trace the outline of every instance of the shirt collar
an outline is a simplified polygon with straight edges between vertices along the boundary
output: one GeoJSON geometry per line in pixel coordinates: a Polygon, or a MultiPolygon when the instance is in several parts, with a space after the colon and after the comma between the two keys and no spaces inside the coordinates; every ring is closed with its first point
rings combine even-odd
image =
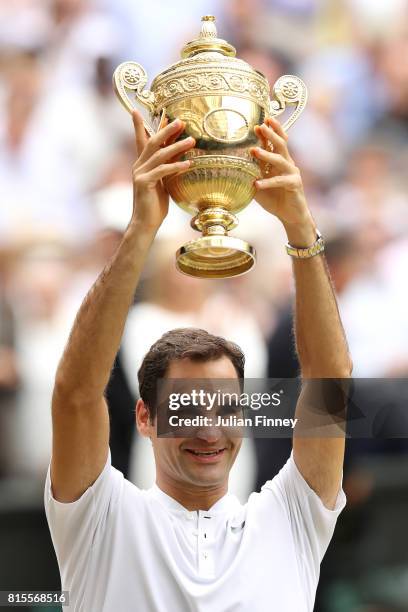
{"type": "MultiPolygon", "coordinates": [[[[213,516],[225,514],[238,509],[241,505],[237,498],[233,494],[227,493],[221,498],[207,511],[202,510],[201,512],[206,512],[208,515],[213,516]]],[[[155,483],[149,491],[150,495],[156,499],[169,510],[175,512],[183,514],[191,514],[191,512],[173,498],[160,489],[155,483]]]]}

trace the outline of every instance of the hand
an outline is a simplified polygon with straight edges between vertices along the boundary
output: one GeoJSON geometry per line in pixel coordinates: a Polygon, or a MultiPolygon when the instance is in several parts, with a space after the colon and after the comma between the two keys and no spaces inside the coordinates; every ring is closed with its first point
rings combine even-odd
{"type": "Polygon", "coordinates": [[[287,145],[288,137],[279,122],[273,118],[268,118],[262,126],[256,126],[255,131],[263,147],[253,147],[250,152],[259,160],[263,178],[254,182],[257,189],[255,199],[264,209],[278,217],[286,228],[314,225],[311,214],[307,205],[300,173],[289,153],[287,145]]]}
{"type": "Polygon", "coordinates": [[[132,114],[135,131],[136,148],[138,157],[132,168],[134,200],[132,221],[140,223],[146,230],[157,231],[167,214],[168,210],[169,198],[162,181],[164,177],[184,171],[190,166],[190,161],[179,161],[179,157],[195,145],[195,141],[192,137],[175,142],[185,128],[185,123],[178,119],[160,129],[154,136],[149,137],[144,127],[142,115],[137,111],[132,114]]]}

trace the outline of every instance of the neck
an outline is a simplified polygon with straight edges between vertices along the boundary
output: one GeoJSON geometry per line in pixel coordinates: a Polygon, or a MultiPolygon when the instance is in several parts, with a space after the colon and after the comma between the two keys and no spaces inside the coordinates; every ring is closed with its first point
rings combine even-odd
{"type": "Polygon", "coordinates": [[[185,508],[190,511],[201,510],[208,510],[220,499],[228,492],[228,483],[226,482],[219,485],[215,485],[211,487],[202,487],[174,481],[169,482],[164,476],[157,475],[156,484],[162,491],[182,505],[185,508]]]}

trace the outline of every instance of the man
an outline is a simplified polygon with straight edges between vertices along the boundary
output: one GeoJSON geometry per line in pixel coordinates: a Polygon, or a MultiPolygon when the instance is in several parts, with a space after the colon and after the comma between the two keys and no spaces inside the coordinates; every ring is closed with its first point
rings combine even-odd
{"type": "MultiPolygon", "coordinates": [[[[139,433],[151,438],[156,462],[156,485],[149,491],[140,491],[110,465],[108,413],[104,393],[128,312],[148,250],[168,210],[168,198],[160,179],[188,168],[189,162],[176,160],[194,145],[194,139],[176,140],[185,127],[178,119],[148,139],[139,113],[133,113],[138,157],[133,169],[134,195],[133,215],[118,250],[88,294],[79,311],[57,373],[53,399],[53,453],[45,491],[46,512],[60,568],[63,589],[70,590],[71,610],[91,612],[116,611],[166,612],[201,611],[299,612],[312,610],[321,560],[330,540],[337,516],[346,502],[341,489],[344,437],[293,437],[293,455],[278,476],[241,506],[227,491],[229,472],[241,444],[220,428],[202,428],[191,438],[158,438],[156,431],[157,408],[152,390],[158,378],[235,378],[243,376],[243,358],[238,349],[226,341],[197,330],[169,332],[151,348],[139,372],[141,397],[135,409],[139,433]]],[[[303,378],[350,377],[351,363],[334,296],[323,257],[316,252],[320,243],[311,251],[303,251],[304,259],[293,259],[296,288],[296,340],[303,378]]],[[[316,227],[305,200],[300,174],[288,152],[286,135],[277,120],[271,119],[256,129],[261,146],[251,151],[261,162],[265,177],[256,182],[258,203],[283,222],[290,244],[303,249],[316,243],[316,227]]],[[[305,407],[301,398],[295,416],[301,420],[305,407]]]]}

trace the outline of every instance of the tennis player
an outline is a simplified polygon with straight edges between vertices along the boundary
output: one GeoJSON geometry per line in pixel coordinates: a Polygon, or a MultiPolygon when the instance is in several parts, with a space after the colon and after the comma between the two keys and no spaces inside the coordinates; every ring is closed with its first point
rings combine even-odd
{"type": "MultiPolygon", "coordinates": [[[[346,499],[341,485],[345,436],[294,436],[292,454],[280,472],[242,506],[228,491],[228,476],[242,442],[222,428],[202,426],[192,437],[166,438],[157,436],[156,382],[160,378],[243,378],[244,358],[239,348],[226,340],[196,329],[171,330],[151,347],[139,371],[140,398],[135,409],[139,434],[151,438],[156,466],[156,483],[149,491],[140,490],[111,465],[109,446],[109,418],[104,393],[147,253],[168,211],[168,197],[161,179],[188,168],[190,162],[178,159],[195,144],[193,139],[176,140],[185,126],[178,119],[148,138],[140,114],[133,113],[138,158],[133,168],[134,200],[133,215],[118,250],[90,290],[79,311],[57,372],[52,405],[53,451],[45,488],[45,509],[61,575],[62,589],[70,592],[69,610],[80,612],[312,612],[321,562],[346,499]]],[[[349,378],[352,366],[323,252],[324,245],[307,205],[299,171],[289,153],[286,134],[276,119],[269,119],[256,129],[260,146],[251,150],[263,169],[263,177],[256,182],[258,204],[281,221],[288,236],[287,253],[292,257],[296,292],[296,343],[303,378],[349,378]]],[[[302,394],[295,410],[300,423],[306,411],[302,394]]]]}

